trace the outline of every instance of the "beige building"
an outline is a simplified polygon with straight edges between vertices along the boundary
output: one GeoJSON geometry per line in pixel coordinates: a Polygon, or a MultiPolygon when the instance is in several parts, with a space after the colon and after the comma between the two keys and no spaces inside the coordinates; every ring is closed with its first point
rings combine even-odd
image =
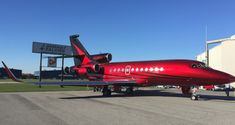
{"type": "MultiPolygon", "coordinates": [[[[219,70],[230,74],[235,76],[235,35],[231,36],[233,37],[223,39],[208,41],[206,42],[209,43],[217,43],[218,45],[210,49],[209,50],[209,65],[211,68],[219,70]]],[[[197,60],[206,63],[207,61],[206,56],[206,52],[203,52],[203,53],[197,56],[197,60]]],[[[231,83],[231,86],[235,87],[235,83],[231,83]]]]}

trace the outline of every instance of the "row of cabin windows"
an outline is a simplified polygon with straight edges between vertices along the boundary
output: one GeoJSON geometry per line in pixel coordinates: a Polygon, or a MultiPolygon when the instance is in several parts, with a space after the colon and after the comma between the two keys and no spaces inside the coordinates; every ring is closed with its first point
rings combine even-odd
{"type": "Polygon", "coordinates": [[[112,69],[111,67],[110,72],[148,72],[148,71],[152,72],[156,71],[154,72],[163,71],[164,71],[164,68],[163,67],[159,68],[158,67],[152,68],[153,67],[149,68],[130,68],[132,69],[128,68],[124,69],[126,68],[114,68],[112,69]]]}

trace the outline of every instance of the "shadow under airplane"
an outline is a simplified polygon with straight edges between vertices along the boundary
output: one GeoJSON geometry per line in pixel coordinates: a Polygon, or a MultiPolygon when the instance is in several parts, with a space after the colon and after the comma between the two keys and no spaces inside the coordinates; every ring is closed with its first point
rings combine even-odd
{"type": "MultiPolygon", "coordinates": [[[[108,98],[123,97],[121,98],[130,97],[149,97],[153,96],[160,97],[175,97],[186,98],[190,97],[186,95],[181,95],[183,94],[175,92],[171,92],[159,90],[138,90],[136,91],[135,91],[131,94],[119,93],[111,95],[113,96],[108,97],[100,96],[101,95],[89,96],[83,96],[67,95],[71,97],[62,97],[59,99],[82,99],[99,98],[108,98]]],[[[235,104],[235,97],[232,96],[228,97],[224,95],[217,95],[219,94],[213,95],[209,95],[205,93],[199,93],[200,99],[198,100],[207,101],[211,100],[228,101],[234,101],[235,104]]]]}

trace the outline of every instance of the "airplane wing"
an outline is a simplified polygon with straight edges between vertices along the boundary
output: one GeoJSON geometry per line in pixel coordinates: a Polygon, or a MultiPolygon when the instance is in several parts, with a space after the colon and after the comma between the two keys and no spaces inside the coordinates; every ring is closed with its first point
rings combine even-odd
{"type": "MultiPolygon", "coordinates": [[[[32,84],[39,85],[53,85],[70,86],[95,86],[112,85],[127,85],[136,84],[136,81],[125,79],[117,81],[80,81],[64,82],[36,82],[32,84]]],[[[24,82],[20,80],[15,77],[15,76],[6,65],[2,60],[2,64],[4,65],[4,68],[9,77],[14,81],[19,82],[24,82]]]]}
{"type": "Polygon", "coordinates": [[[96,86],[111,85],[125,85],[136,84],[136,81],[132,81],[125,80],[121,81],[82,81],[66,82],[36,82],[32,84],[39,85],[54,85],[69,86],[96,86]]]}

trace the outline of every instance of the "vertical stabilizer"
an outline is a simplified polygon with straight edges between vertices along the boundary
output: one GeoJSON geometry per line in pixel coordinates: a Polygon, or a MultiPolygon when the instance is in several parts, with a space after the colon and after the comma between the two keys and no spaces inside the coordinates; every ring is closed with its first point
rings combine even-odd
{"type": "Polygon", "coordinates": [[[81,43],[78,38],[80,36],[78,35],[72,35],[71,37],[70,35],[70,40],[72,48],[73,54],[73,55],[77,57],[74,58],[75,64],[76,65],[80,65],[89,64],[93,63],[93,60],[90,55],[81,43]]]}

